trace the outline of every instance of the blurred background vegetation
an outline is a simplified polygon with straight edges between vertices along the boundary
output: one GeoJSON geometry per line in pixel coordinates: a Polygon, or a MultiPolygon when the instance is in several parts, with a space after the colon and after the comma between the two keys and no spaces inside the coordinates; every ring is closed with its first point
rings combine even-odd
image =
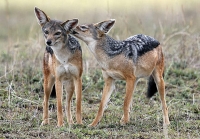
{"type": "MultiPolygon", "coordinates": [[[[39,0],[30,1],[20,0],[13,1],[9,0],[2,0],[0,3],[0,44],[1,54],[0,61],[14,61],[14,57],[18,56],[15,51],[29,51],[32,55],[31,59],[36,58],[33,56],[41,56],[44,50],[44,46],[43,37],[33,11],[34,7],[36,6],[43,10],[53,19],[58,19],[64,21],[68,19],[75,18],[79,18],[79,24],[94,23],[107,19],[112,18],[116,19],[116,23],[110,34],[112,36],[116,39],[124,39],[135,34],[146,34],[154,37],[162,43],[167,59],[167,63],[175,59],[176,60],[188,61],[188,65],[196,68],[200,67],[198,53],[200,48],[199,43],[199,36],[200,26],[199,9],[200,1],[194,0],[170,0],[166,1],[146,0],[137,0],[133,1],[129,0],[104,0],[98,1],[86,0],[82,1],[78,0],[54,0],[50,1],[46,0],[41,1],[39,0]]],[[[30,58],[29,55],[24,59],[20,59],[26,61],[30,58]]],[[[87,50],[84,51],[84,56],[87,56],[87,50]]],[[[20,55],[25,55],[26,53],[20,55]]],[[[2,72],[2,65],[1,70],[2,72]]]]}
{"type": "MultiPolygon", "coordinates": [[[[108,138],[113,136],[118,137],[141,138],[148,138],[155,137],[162,138],[161,126],[162,120],[158,120],[162,115],[158,95],[153,98],[153,103],[149,105],[145,100],[145,88],[146,83],[144,79],[139,83],[133,98],[132,122],[126,127],[122,127],[117,123],[122,115],[122,111],[124,88],[125,83],[122,81],[117,81],[116,90],[109,106],[110,113],[105,113],[106,116],[102,120],[100,127],[91,131],[85,126],[79,127],[75,127],[70,130],[64,128],[59,130],[53,130],[56,124],[56,121],[49,127],[40,129],[40,125],[42,117],[42,101],[43,97],[42,80],[42,58],[45,48],[43,36],[40,27],[37,23],[34,13],[35,6],[43,10],[50,18],[64,21],[68,19],[79,18],[79,24],[94,23],[113,18],[116,22],[109,35],[116,39],[120,40],[125,39],[132,35],[139,34],[145,34],[153,37],[160,41],[165,55],[166,69],[165,75],[167,98],[169,109],[171,123],[170,138],[195,138],[199,137],[200,123],[200,36],[200,0],[100,0],[96,1],[92,0],[36,0],[32,1],[24,0],[0,0],[0,105],[2,116],[0,116],[0,138],[2,133],[3,137],[22,137],[26,138],[39,137],[47,137],[57,138],[62,137],[64,131],[69,137],[80,138],[85,136],[90,137],[99,137],[108,138]],[[153,136],[147,132],[155,133],[153,136]]],[[[83,117],[87,125],[92,121],[98,108],[98,104],[101,98],[101,93],[103,86],[103,81],[99,67],[96,61],[82,41],[80,41],[83,51],[84,68],[83,79],[83,117]]],[[[53,119],[56,119],[56,112],[54,112],[53,119]]]]}

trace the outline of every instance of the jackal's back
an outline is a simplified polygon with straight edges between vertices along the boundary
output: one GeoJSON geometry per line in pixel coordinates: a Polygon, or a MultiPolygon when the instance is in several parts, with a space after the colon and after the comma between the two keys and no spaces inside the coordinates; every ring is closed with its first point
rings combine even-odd
{"type": "Polygon", "coordinates": [[[135,35],[130,37],[123,41],[117,41],[107,35],[106,38],[106,43],[109,45],[103,45],[105,46],[104,49],[105,53],[111,57],[118,55],[123,53],[127,58],[133,59],[134,62],[136,62],[139,56],[141,56],[159,46],[160,43],[155,39],[151,37],[146,35],[141,34],[139,35],[135,35]]]}

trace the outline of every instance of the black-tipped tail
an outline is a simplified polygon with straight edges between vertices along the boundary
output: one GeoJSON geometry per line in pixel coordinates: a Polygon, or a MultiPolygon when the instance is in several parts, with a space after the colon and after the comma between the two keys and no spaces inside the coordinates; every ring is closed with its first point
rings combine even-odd
{"type": "Polygon", "coordinates": [[[50,97],[55,98],[56,98],[56,93],[55,84],[52,89],[52,91],[50,97]]]}
{"type": "Polygon", "coordinates": [[[152,75],[149,77],[148,84],[147,97],[150,98],[157,92],[157,88],[156,84],[152,75]]]}

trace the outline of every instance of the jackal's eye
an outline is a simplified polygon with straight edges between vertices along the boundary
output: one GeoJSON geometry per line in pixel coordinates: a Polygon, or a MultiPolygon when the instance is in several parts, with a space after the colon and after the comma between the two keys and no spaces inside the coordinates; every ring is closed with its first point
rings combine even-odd
{"type": "Polygon", "coordinates": [[[89,28],[88,27],[84,25],[81,25],[80,28],[85,31],[89,28]]]}
{"type": "Polygon", "coordinates": [[[61,32],[57,32],[53,35],[61,35],[61,32]]]}
{"type": "Polygon", "coordinates": [[[47,35],[50,33],[46,30],[44,30],[44,34],[47,35]]]}

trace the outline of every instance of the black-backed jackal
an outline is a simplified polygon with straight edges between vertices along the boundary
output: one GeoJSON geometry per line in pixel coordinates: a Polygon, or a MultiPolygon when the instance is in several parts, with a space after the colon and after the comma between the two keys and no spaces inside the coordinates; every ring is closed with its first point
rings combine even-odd
{"type": "Polygon", "coordinates": [[[56,21],[58,20],[52,20],[41,10],[35,7],[35,14],[38,21],[39,25],[41,25],[42,31],[44,35],[46,47],[46,51],[45,51],[43,60],[44,88],[43,116],[43,120],[42,124],[49,124],[48,107],[48,103],[51,92],[54,84],[56,89],[57,109],[57,119],[58,121],[57,126],[61,126],[64,124],[63,121],[62,99],[63,91],[63,86],[65,86],[66,92],[66,110],[67,120],[69,124],[73,123],[71,112],[71,100],[74,90],[76,95],[76,119],[78,124],[82,124],[81,107],[82,83],[81,77],[82,75],[82,53],[81,48],[78,41],[73,37],[69,35],[70,30],[76,27],[77,23],[78,23],[78,19],[67,20],[66,22],[56,21]]]}
{"type": "Polygon", "coordinates": [[[94,24],[84,25],[77,26],[72,32],[73,35],[82,40],[86,43],[93,54],[97,60],[102,69],[102,72],[105,83],[104,85],[102,97],[98,112],[94,120],[90,125],[95,127],[103,116],[104,109],[114,88],[114,79],[126,80],[126,93],[124,101],[124,105],[123,109],[124,113],[121,120],[121,124],[126,124],[129,120],[129,115],[130,107],[132,100],[132,95],[136,86],[138,79],[144,77],[149,77],[148,90],[147,95],[149,98],[155,94],[158,88],[158,90],[162,104],[163,116],[164,125],[169,124],[168,111],[165,98],[165,84],[163,79],[164,67],[164,58],[161,47],[159,42],[153,38],[145,35],[136,35],[129,38],[123,41],[118,41],[114,39],[107,35],[107,34],[114,24],[115,20],[113,19],[94,24]]]}

